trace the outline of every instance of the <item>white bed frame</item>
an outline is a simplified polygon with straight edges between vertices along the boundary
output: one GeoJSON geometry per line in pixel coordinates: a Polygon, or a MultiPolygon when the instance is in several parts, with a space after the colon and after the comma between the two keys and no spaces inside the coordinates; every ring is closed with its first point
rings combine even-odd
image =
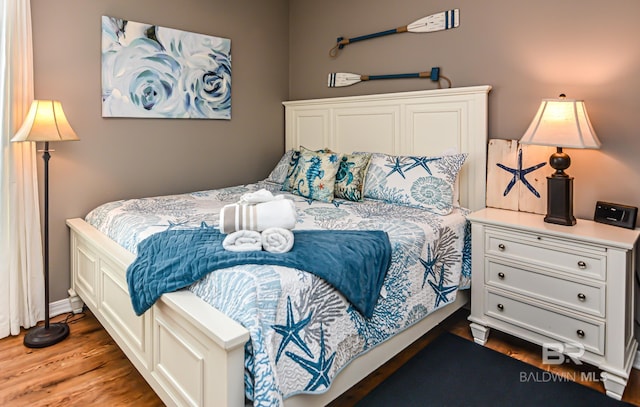
{"type": "MultiPolygon", "coordinates": [[[[134,259],[134,255],[79,218],[66,220],[70,229],[72,286],[70,293],[80,297],[163,401],[170,406],[244,406],[244,344],[250,338],[247,330],[188,291],[180,291],[163,295],[150,310],[138,318],[132,309],[125,278],[126,268],[134,259]]],[[[460,204],[474,210],[485,207],[487,130],[487,103],[490,86],[473,87],[285,102],[286,120],[286,147],[330,148],[338,152],[371,151],[401,154],[435,155],[452,148],[470,154],[459,179],[460,204]]],[[[420,322],[353,361],[336,377],[329,391],[321,395],[298,395],[284,401],[287,406],[326,405],[461,307],[468,301],[468,291],[462,291],[455,302],[435,312],[420,322]]]]}

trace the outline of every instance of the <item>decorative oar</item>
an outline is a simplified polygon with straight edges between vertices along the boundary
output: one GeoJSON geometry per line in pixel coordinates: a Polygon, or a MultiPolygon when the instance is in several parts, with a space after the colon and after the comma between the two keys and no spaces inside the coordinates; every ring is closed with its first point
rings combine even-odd
{"type": "Polygon", "coordinates": [[[328,76],[328,87],[332,88],[335,87],[343,87],[353,85],[362,81],[376,80],[381,79],[421,78],[428,78],[432,81],[440,83],[439,82],[441,78],[446,80],[451,88],[451,81],[447,78],[441,75],[440,75],[440,67],[434,67],[429,71],[413,73],[378,75],[365,75],[350,73],[330,73],[328,76]]]}
{"type": "Polygon", "coordinates": [[[338,54],[338,50],[343,49],[345,45],[355,42],[383,36],[397,33],[408,32],[418,33],[439,31],[451,29],[459,26],[459,9],[452,9],[427,16],[413,22],[405,26],[389,30],[347,39],[340,37],[337,38],[337,43],[329,52],[330,57],[336,57],[338,54]]]}

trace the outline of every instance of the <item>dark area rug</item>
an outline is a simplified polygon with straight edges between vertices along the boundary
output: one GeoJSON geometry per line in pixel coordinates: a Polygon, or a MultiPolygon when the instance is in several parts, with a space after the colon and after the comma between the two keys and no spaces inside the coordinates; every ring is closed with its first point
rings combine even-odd
{"type": "Polygon", "coordinates": [[[581,406],[614,407],[631,406],[631,404],[617,401],[595,390],[571,381],[567,375],[554,375],[503,354],[484,347],[450,333],[443,333],[376,388],[356,405],[364,407],[389,406],[518,406],[581,406]]]}

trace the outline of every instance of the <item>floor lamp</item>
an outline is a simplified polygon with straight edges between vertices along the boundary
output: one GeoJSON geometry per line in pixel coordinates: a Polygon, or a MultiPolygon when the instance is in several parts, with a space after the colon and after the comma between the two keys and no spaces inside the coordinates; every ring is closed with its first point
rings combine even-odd
{"type": "Polygon", "coordinates": [[[67,121],[60,102],[51,100],[34,100],[23,124],[11,141],[16,142],[44,142],[43,158],[44,162],[44,265],[45,303],[45,326],[38,326],[30,329],[24,338],[24,345],[31,348],[43,348],[60,342],[69,335],[69,326],[65,323],[50,323],[49,312],[49,236],[48,201],[48,164],[50,157],[49,141],[74,141],[79,139],[67,121]]]}

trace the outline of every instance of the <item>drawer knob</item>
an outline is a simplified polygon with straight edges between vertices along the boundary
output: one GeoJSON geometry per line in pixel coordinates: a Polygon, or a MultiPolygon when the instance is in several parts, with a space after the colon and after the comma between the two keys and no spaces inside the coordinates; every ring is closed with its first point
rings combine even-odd
{"type": "Polygon", "coordinates": [[[587,265],[586,262],[582,261],[578,261],[578,263],[577,264],[580,269],[586,269],[587,265]]]}
{"type": "Polygon", "coordinates": [[[497,304],[497,308],[501,311],[505,310],[504,309],[504,305],[502,304],[497,304]]]}
{"type": "Polygon", "coordinates": [[[498,275],[499,279],[503,279],[505,278],[505,274],[503,272],[499,272],[498,275]]]}
{"type": "Polygon", "coordinates": [[[584,302],[586,299],[586,295],[582,293],[579,293],[577,296],[578,300],[584,302]]]}
{"type": "Polygon", "coordinates": [[[505,245],[501,243],[499,245],[498,243],[498,248],[500,251],[504,251],[505,249],[505,245]]]}
{"type": "Polygon", "coordinates": [[[585,337],[585,333],[584,331],[579,329],[579,330],[576,331],[576,333],[579,338],[583,338],[585,337]]]}

